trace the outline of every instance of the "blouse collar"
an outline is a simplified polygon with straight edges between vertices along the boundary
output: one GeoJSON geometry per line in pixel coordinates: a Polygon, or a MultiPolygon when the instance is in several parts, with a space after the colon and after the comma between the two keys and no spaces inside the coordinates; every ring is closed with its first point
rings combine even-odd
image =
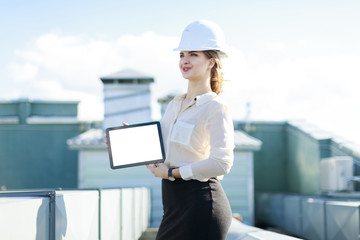
{"type": "MultiPolygon", "coordinates": [[[[195,103],[198,106],[207,102],[217,97],[217,94],[213,92],[208,92],[210,93],[204,93],[206,94],[199,95],[193,98],[190,103],[191,104],[195,103]]],[[[176,103],[183,101],[186,96],[186,94],[182,94],[174,98],[174,101],[178,102],[176,103]]]]}

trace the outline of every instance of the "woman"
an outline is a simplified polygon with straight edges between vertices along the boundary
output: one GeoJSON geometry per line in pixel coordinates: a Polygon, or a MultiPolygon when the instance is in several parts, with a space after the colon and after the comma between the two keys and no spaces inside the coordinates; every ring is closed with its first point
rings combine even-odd
{"type": "Polygon", "coordinates": [[[156,177],[162,177],[162,193],[164,213],[156,240],[189,240],[193,239],[202,240],[218,240],[225,239],[231,222],[231,210],[226,196],[219,182],[223,175],[228,173],[233,163],[234,133],[233,123],[227,107],[218,95],[221,91],[223,79],[221,69],[221,63],[219,55],[225,55],[223,47],[224,37],[218,26],[207,21],[196,21],[187,26],[182,36],[181,42],[176,50],[180,51],[179,67],[183,77],[188,80],[188,86],[187,93],[176,97],[170,102],[162,119],[161,124],[167,156],[165,163],[146,166],[156,177]]]}

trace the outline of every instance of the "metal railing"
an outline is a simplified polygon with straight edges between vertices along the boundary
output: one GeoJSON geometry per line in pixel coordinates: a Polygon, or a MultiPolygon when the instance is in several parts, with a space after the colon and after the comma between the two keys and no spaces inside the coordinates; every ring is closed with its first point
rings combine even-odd
{"type": "Polygon", "coordinates": [[[6,191],[0,192],[0,239],[47,239],[51,240],[60,239],[96,239],[100,240],[109,239],[134,240],[139,238],[149,225],[150,217],[150,190],[147,188],[122,188],[120,189],[69,190],[53,190],[13,191],[6,191]]]}

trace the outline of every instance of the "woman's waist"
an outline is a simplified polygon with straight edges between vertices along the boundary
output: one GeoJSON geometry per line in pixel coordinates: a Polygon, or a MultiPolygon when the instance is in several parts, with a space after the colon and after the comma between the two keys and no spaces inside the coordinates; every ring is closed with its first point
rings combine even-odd
{"type": "Polygon", "coordinates": [[[205,181],[200,181],[195,179],[185,180],[181,178],[175,178],[174,182],[167,179],[162,179],[163,184],[170,185],[199,185],[206,184],[212,182],[219,182],[219,178],[218,180],[217,177],[212,177],[205,181]]]}

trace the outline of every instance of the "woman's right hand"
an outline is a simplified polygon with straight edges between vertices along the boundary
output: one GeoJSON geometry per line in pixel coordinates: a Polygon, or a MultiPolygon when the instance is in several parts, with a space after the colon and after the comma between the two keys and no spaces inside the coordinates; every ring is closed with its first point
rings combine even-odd
{"type": "MultiPolygon", "coordinates": [[[[105,133],[104,138],[105,139],[104,142],[106,145],[106,149],[108,149],[108,146],[107,137],[105,133]]],[[[125,122],[122,122],[123,126],[128,126],[129,124],[125,122]]]]}

